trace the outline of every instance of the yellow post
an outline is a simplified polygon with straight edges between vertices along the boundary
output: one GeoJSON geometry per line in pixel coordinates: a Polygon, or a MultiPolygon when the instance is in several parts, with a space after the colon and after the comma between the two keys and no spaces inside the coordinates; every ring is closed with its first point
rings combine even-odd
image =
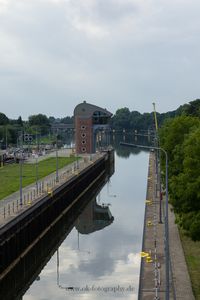
{"type": "Polygon", "coordinates": [[[158,125],[156,112],[155,105],[154,101],[152,104],[153,104],[154,112],[154,118],[155,122],[156,132],[158,131],[158,125]]]}

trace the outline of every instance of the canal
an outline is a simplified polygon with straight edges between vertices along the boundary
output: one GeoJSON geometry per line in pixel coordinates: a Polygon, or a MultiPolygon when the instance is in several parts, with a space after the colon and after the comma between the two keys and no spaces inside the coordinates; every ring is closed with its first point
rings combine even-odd
{"type": "MultiPolygon", "coordinates": [[[[137,299],[140,267],[140,254],[142,243],[142,238],[148,163],[148,152],[142,152],[130,153],[128,149],[122,150],[118,149],[115,153],[115,171],[113,175],[97,194],[88,198],[87,204],[70,226],[65,237],[57,248],[53,250],[42,267],[36,278],[32,280],[23,295],[20,299],[27,300],[42,300],[87,299],[91,300],[106,299],[137,299]]],[[[40,250],[43,251],[45,245],[43,245],[40,250]]]]}

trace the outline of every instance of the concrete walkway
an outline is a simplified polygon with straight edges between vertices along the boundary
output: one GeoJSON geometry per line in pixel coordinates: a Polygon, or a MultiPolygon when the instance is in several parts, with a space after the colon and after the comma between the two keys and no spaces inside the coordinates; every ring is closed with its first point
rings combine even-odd
{"type": "Polygon", "coordinates": [[[165,269],[164,246],[164,224],[159,222],[159,200],[156,196],[156,176],[155,154],[151,152],[149,159],[149,166],[147,188],[145,211],[144,226],[143,239],[143,243],[141,256],[142,256],[140,275],[140,282],[138,299],[140,300],[165,299],[165,269]]]}
{"type": "MultiPolygon", "coordinates": [[[[164,228],[164,224],[159,222],[159,197],[157,197],[160,193],[157,182],[156,173],[155,153],[150,153],[146,200],[144,224],[143,239],[142,251],[141,255],[142,257],[140,275],[140,282],[138,300],[165,300],[165,269],[164,228]]],[[[177,226],[175,223],[175,217],[171,207],[169,207],[169,249],[171,260],[170,285],[170,300],[193,300],[195,299],[192,291],[190,278],[188,272],[181,242],[177,226]]],[[[165,199],[163,199],[162,206],[165,206],[165,199]]]]}

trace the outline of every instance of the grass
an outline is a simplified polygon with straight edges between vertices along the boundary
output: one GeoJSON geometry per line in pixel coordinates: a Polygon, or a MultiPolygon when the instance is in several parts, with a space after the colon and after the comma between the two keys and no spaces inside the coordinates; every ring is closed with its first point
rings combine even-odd
{"type": "Polygon", "coordinates": [[[187,264],[192,284],[192,286],[195,297],[196,300],[200,300],[200,241],[195,242],[191,240],[188,236],[185,235],[183,230],[180,230],[180,235],[184,252],[185,253],[185,257],[187,264]]]}
{"type": "MultiPolygon", "coordinates": [[[[19,186],[20,182],[19,178],[20,172],[20,168],[19,164],[10,164],[12,165],[7,165],[1,168],[0,169],[0,200],[13,193],[19,190],[19,186]]],[[[39,179],[44,177],[56,171],[56,158],[49,158],[47,159],[42,161],[38,163],[38,177],[39,179]]],[[[24,163],[23,166],[23,180],[22,178],[23,187],[35,182],[36,178],[36,164],[28,164],[24,163]]],[[[77,159],[74,157],[59,157],[58,160],[58,164],[59,168],[61,168],[75,161],[77,159]]]]}

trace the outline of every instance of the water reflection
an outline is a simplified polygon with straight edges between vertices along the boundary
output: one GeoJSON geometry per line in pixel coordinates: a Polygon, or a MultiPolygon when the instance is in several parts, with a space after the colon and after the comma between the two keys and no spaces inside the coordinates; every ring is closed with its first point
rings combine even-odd
{"type": "MultiPolygon", "coordinates": [[[[150,146],[153,144],[154,136],[150,135],[148,135],[145,137],[141,135],[138,136],[133,133],[127,132],[123,134],[112,134],[111,137],[111,142],[115,149],[118,156],[121,157],[129,159],[127,158],[129,158],[131,154],[138,155],[142,150],[138,148],[124,147],[120,146],[120,142],[122,141],[128,143],[133,143],[143,145],[150,146]]],[[[148,150],[144,150],[147,152],[148,152],[148,150]]]]}
{"type": "Polygon", "coordinates": [[[112,177],[110,182],[101,190],[101,194],[93,196],[89,201],[87,207],[82,212],[76,220],[70,233],[65,239],[51,259],[39,275],[41,281],[35,281],[24,296],[23,300],[66,299],[92,299],[96,300],[103,299],[137,299],[137,292],[139,275],[140,257],[143,223],[144,205],[148,157],[145,152],[141,152],[138,157],[130,153],[129,159],[124,159],[116,155],[116,172],[112,177]]]}
{"type": "Polygon", "coordinates": [[[114,218],[111,214],[108,203],[107,205],[103,204],[101,205],[97,204],[96,199],[95,197],[87,206],[78,219],[77,218],[76,226],[75,226],[78,232],[82,234],[89,234],[96,231],[101,230],[105,227],[108,226],[113,222],[114,218]]]}
{"type": "MultiPolygon", "coordinates": [[[[98,206],[94,204],[96,197],[103,185],[104,186],[108,179],[108,174],[104,173],[99,184],[94,186],[92,191],[88,192],[80,198],[65,215],[63,215],[57,223],[49,229],[49,230],[27,254],[23,255],[20,262],[0,282],[0,299],[7,300],[22,299],[22,297],[33,282],[43,288],[43,274],[47,274],[51,274],[51,270],[46,271],[45,266],[55,252],[73,229],[77,224],[77,220],[83,220],[85,210],[86,212],[91,203],[93,203],[93,207],[94,215],[97,220],[104,219],[104,216],[100,217],[98,214],[96,217],[96,211],[98,210],[98,206]],[[93,196],[91,200],[91,192],[93,196]],[[42,270],[42,275],[40,274],[42,270]]],[[[23,297],[28,299],[46,299],[44,297],[40,298],[40,293],[38,294],[34,291],[35,296],[29,295],[23,297]]],[[[47,299],[57,299],[52,296],[52,298],[48,297],[47,299]]],[[[49,293],[51,289],[49,285],[49,293]]]]}

